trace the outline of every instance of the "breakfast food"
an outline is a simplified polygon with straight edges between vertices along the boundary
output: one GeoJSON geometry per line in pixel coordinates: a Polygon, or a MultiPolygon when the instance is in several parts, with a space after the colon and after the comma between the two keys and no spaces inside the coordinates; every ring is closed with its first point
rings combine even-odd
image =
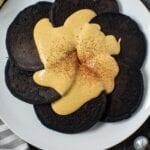
{"type": "Polygon", "coordinates": [[[106,107],[107,100],[104,92],[101,96],[97,97],[96,99],[92,100],[84,105],[77,111],[71,114],[65,116],[61,115],[59,115],[53,111],[53,110],[50,105],[44,104],[40,105],[36,105],[34,106],[35,110],[36,113],[42,123],[43,124],[47,127],[64,133],[71,133],[69,134],[75,133],[82,132],[88,129],[94,125],[103,115],[106,107]]]}
{"type": "Polygon", "coordinates": [[[36,4],[31,6],[30,6],[18,14],[18,15],[10,26],[7,33],[6,42],[7,49],[10,56],[11,63],[12,62],[14,62],[13,65],[6,67],[6,74],[7,78],[6,78],[8,86],[11,92],[14,95],[18,97],[26,102],[34,104],[38,104],[51,102],[59,98],[60,96],[54,89],[50,88],[39,87],[37,84],[35,84],[32,78],[33,73],[37,70],[43,68],[43,64],[41,62],[39,58],[38,52],[34,41],[33,34],[34,27],[38,21],[42,18],[48,17],[48,14],[51,7],[51,3],[44,2],[40,2],[36,4]]]}
{"type": "Polygon", "coordinates": [[[40,2],[25,9],[18,15],[10,26],[7,33],[6,44],[8,50],[9,58],[6,68],[6,82],[9,89],[13,95],[24,101],[34,105],[35,112],[42,124],[51,129],[65,133],[77,133],[87,130],[99,121],[104,122],[114,122],[129,118],[137,109],[142,100],[143,90],[143,81],[140,69],[143,63],[146,53],[146,46],[145,37],[135,21],[129,17],[119,13],[118,3],[114,0],[98,0],[94,1],[90,0],[56,0],[53,4],[46,2],[40,2]]]}
{"type": "Polygon", "coordinates": [[[70,15],[71,14],[79,10],[84,9],[90,9],[95,11],[97,15],[102,14],[100,13],[111,12],[119,12],[119,8],[117,3],[116,0],[72,0],[56,0],[52,7],[51,11],[50,12],[50,17],[52,21],[52,22],[55,27],[63,25],[65,21],[70,15]]]}
{"type": "Polygon", "coordinates": [[[33,80],[33,73],[35,72],[21,70],[20,68],[13,63],[9,61],[8,60],[5,71],[6,77],[6,83],[9,89],[13,95],[26,102],[32,104],[38,104],[49,103],[54,101],[60,98],[61,97],[54,89],[50,88],[43,87],[36,84],[33,80]]]}
{"type": "Polygon", "coordinates": [[[48,16],[49,11],[51,8],[51,3],[44,2],[40,2],[35,5],[31,6],[20,12],[10,26],[7,33],[6,42],[7,49],[10,56],[11,60],[13,60],[17,66],[19,66],[22,70],[29,71],[35,71],[44,67],[40,60],[38,55],[36,46],[34,40],[33,35],[33,31],[34,27],[38,21],[42,18],[47,18],[48,16]]]}
{"type": "Polygon", "coordinates": [[[144,36],[139,27],[135,21],[129,17],[125,15],[117,13],[105,13],[96,17],[91,20],[91,23],[97,23],[101,25],[102,27],[102,31],[106,34],[111,34],[115,35],[116,38],[121,38],[121,50],[119,56],[120,57],[125,57],[129,58],[135,62],[139,68],[141,67],[144,61],[146,53],[146,41],[144,36]]]}
{"type": "Polygon", "coordinates": [[[130,62],[130,66],[129,64],[128,66],[129,61],[128,61],[124,59],[117,59],[117,61],[119,65],[120,70],[115,83],[116,83],[114,91],[109,95],[108,94],[107,99],[109,102],[107,106],[107,110],[105,112],[104,117],[100,120],[107,122],[113,122],[128,118],[132,115],[132,114],[139,106],[140,105],[143,94],[143,80],[142,75],[140,71],[134,63],[130,62]]]}

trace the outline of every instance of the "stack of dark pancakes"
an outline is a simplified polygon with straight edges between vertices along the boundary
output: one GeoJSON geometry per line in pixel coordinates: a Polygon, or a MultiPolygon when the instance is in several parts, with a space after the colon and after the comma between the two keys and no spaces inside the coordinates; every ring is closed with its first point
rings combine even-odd
{"type": "Polygon", "coordinates": [[[140,69],[146,56],[146,41],[144,36],[136,22],[129,17],[119,13],[118,3],[114,0],[56,0],[53,4],[46,2],[40,2],[27,8],[20,12],[10,26],[7,33],[6,44],[9,56],[8,62],[6,66],[6,82],[9,89],[13,95],[26,102],[34,105],[35,111],[40,121],[49,128],[66,133],[74,133],[81,132],[90,128],[98,121],[107,122],[114,122],[129,118],[137,109],[142,100],[143,92],[143,78],[140,69]],[[63,116],[56,114],[51,107],[51,103],[57,100],[61,97],[53,88],[41,87],[34,82],[32,77],[33,73],[43,68],[43,65],[40,60],[33,36],[33,31],[36,24],[41,18],[49,18],[54,27],[62,26],[66,18],[76,11],[84,8],[94,10],[98,15],[89,22],[100,24],[103,32],[107,35],[113,34],[117,39],[121,38],[121,52],[118,56],[114,56],[118,62],[120,70],[115,82],[115,89],[109,96],[104,92],[96,98],[85,104],[77,111],[69,115],[63,116]]]}

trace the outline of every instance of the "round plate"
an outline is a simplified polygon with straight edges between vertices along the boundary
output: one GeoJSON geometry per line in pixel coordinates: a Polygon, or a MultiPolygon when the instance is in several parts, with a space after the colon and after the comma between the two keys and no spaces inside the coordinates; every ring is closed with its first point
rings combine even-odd
{"type": "MultiPolygon", "coordinates": [[[[16,2],[16,0],[11,0],[6,3],[4,7],[0,11],[0,116],[3,120],[9,127],[12,130],[19,136],[26,141],[30,143],[35,146],[45,150],[51,150],[49,149],[60,150],[64,149],[67,150],[82,150],[84,149],[89,150],[93,149],[96,150],[105,149],[113,146],[124,140],[139,128],[144,122],[148,117],[150,113],[150,84],[149,80],[150,76],[150,68],[149,70],[150,62],[150,52],[147,53],[147,58],[144,65],[142,69],[145,85],[145,89],[144,94],[143,103],[135,114],[130,119],[115,123],[107,123],[103,124],[99,123],[89,130],[83,133],[71,135],[64,134],[50,130],[43,126],[37,118],[32,106],[20,101],[11,95],[6,86],[4,78],[4,71],[6,62],[8,57],[5,44],[6,32],[9,25],[13,20],[16,15],[24,8],[38,1],[39,0],[21,0],[16,2]]],[[[150,19],[150,15],[148,11],[139,0],[118,0],[122,12],[130,16],[136,20],[140,25],[147,38],[148,48],[148,52],[150,49],[150,19]]]]}

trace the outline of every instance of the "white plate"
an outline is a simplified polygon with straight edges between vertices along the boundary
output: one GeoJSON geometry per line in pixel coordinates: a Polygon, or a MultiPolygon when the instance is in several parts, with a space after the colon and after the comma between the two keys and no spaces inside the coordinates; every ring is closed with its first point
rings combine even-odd
{"type": "MultiPolygon", "coordinates": [[[[9,0],[0,12],[0,115],[8,126],[18,135],[23,139],[28,142],[42,149],[47,150],[84,150],[82,149],[91,150],[98,150],[105,149],[114,145],[124,140],[139,128],[144,122],[148,117],[150,113],[150,81],[150,68],[149,70],[150,62],[150,52],[147,53],[147,59],[143,68],[143,73],[145,84],[145,92],[142,105],[134,115],[133,117],[129,119],[124,121],[111,124],[111,123],[104,124],[102,125],[98,124],[90,130],[83,133],[72,135],[68,135],[56,132],[48,129],[42,125],[37,118],[34,112],[32,105],[27,104],[18,100],[10,94],[5,84],[4,75],[4,70],[7,59],[7,54],[6,50],[5,43],[6,32],[9,25],[12,21],[18,12],[27,6],[33,4],[39,0],[18,0],[20,1],[13,0],[9,0]]],[[[128,15],[134,18],[140,25],[147,38],[148,48],[148,52],[150,49],[150,14],[145,8],[139,0],[118,0],[123,13],[128,15]]]]}

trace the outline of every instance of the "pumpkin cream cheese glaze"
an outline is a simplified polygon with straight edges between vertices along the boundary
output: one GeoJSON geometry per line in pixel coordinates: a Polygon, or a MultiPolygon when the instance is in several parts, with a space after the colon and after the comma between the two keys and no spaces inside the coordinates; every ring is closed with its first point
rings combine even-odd
{"type": "Polygon", "coordinates": [[[33,76],[34,81],[38,84],[45,87],[50,87],[56,90],[62,97],[56,101],[51,104],[54,112],[60,115],[67,115],[72,113],[78,110],[82,106],[86,103],[100,95],[104,91],[108,94],[112,92],[115,86],[115,78],[118,74],[119,70],[119,67],[116,61],[112,55],[118,55],[120,51],[120,39],[118,42],[113,35],[105,35],[101,30],[100,24],[89,23],[92,18],[96,16],[95,12],[89,9],[83,9],[78,11],[77,11],[67,18],[63,26],[58,27],[54,27],[48,18],[44,18],[39,21],[36,25],[34,29],[34,38],[38,51],[41,61],[44,65],[44,69],[39,71],[35,72],[33,76]]]}

